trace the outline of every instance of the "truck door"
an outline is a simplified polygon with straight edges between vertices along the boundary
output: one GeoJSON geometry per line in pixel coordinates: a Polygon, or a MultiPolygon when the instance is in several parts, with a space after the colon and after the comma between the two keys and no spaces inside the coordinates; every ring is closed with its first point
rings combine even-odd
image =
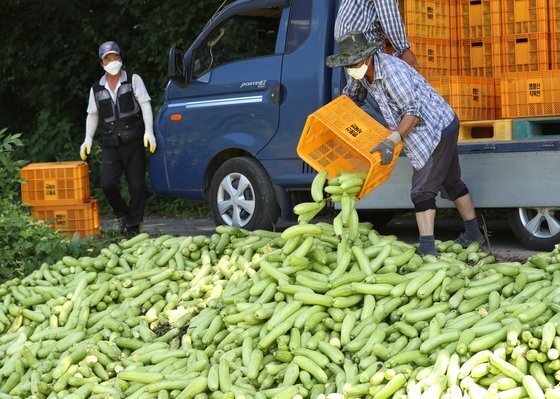
{"type": "Polygon", "coordinates": [[[166,165],[171,190],[200,191],[203,186],[204,173],[209,162],[216,153],[228,148],[242,148],[255,155],[275,134],[279,124],[280,81],[284,46],[285,32],[281,32],[281,18],[287,18],[287,10],[282,7],[272,7],[262,8],[262,2],[250,2],[227,13],[223,14],[209,26],[195,42],[192,48],[192,65],[188,66],[192,72],[191,81],[185,89],[169,91],[168,102],[164,117],[166,128],[166,165]]]}

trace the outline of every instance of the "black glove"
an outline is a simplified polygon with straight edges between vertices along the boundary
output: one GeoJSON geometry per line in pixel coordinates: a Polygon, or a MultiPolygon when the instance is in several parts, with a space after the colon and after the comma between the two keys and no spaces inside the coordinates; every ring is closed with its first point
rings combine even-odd
{"type": "Polygon", "coordinates": [[[373,149],[369,152],[373,154],[378,150],[381,154],[381,165],[386,165],[390,163],[393,159],[394,153],[394,149],[395,145],[392,141],[388,140],[385,140],[379,144],[373,149]]]}

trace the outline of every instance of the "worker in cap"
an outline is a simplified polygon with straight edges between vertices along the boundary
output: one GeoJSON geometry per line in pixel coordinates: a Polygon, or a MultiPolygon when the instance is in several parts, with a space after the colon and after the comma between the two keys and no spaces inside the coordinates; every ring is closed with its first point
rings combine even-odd
{"type": "Polygon", "coordinates": [[[139,234],[147,196],[145,184],[146,160],[145,146],[153,153],[156,149],[156,141],[153,131],[153,115],[149,95],[140,75],[129,73],[123,69],[121,50],[115,41],[107,41],[99,47],[100,64],[106,73],[99,79],[95,81],[90,90],[87,112],[85,138],[80,150],[80,156],[84,161],[91,152],[93,138],[98,127],[101,131],[101,187],[115,215],[119,220],[122,233],[128,237],[139,234]],[[127,182],[130,199],[128,203],[122,198],[119,187],[120,178],[124,174],[127,182]]]}

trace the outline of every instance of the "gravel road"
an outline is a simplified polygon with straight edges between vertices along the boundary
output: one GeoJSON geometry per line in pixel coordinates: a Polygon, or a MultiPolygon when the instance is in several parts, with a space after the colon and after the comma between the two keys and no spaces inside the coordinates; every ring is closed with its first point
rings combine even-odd
{"type": "MultiPolygon", "coordinates": [[[[197,235],[209,235],[213,233],[215,226],[211,219],[203,219],[172,217],[159,217],[151,216],[144,219],[143,231],[153,234],[168,234],[180,236],[197,235]]],[[[486,226],[489,233],[491,249],[497,258],[507,260],[524,260],[537,252],[523,248],[511,231],[507,222],[503,221],[489,221],[486,226]]],[[[418,239],[418,234],[415,220],[396,218],[379,231],[383,235],[395,234],[400,240],[410,243],[416,243],[418,239]]],[[[462,225],[461,220],[436,220],[435,239],[444,240],[454,239],[461,233],[462,225]]],[[[113,223],[110,218],[104,217],[101,225],[109,229],[113,223]]],[[[281,221],[277,227],[280,231],[291,224],[281,221]]]]}

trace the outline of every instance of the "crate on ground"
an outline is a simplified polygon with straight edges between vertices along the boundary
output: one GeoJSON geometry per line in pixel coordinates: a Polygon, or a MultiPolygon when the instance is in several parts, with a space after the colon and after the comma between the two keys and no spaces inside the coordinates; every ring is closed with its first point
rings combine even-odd
{"type": "Polygon", "coordinates": [[[457,65],[457,74],[461,75],[494,78],[500,77],[501,66],[500,53],[501,45],[500,38],[482,38],[480,39],[459,40],[457,43],[456,53],[457,65]]]}
{"type": "Polygon", "coordinates": [[[505,140],[512,140],[512,119],[506,120],[496,120],[476,121],[460,122],[459,139],[460,142],[490,141],[505,140]]]}
{"type": "Polygon", "coordinates": [[[94,198],[90,198],[89,202],[80,204],[66,205],[38,206],[31,207],[31,215],[36,218],[46,221],[52,224],[53,228],[72,237],[76,232],[81,237],[83,237],[100,234],[100,225],[98,201],[94,198]]]}
{"type": "Polygon", "coordinates": [[[549,117],[547,118],[541,118],[519,119],[513,120],[513,139],[556,139],[560,138],[560,117],[549,117]]]}
{"type": "Polygon", "coordinates": [[[21,185],[22,200],[24,204],[31,206],[39,206],[57,204],[73,204],[89,202],[90,194],[88,166],[86,162],[79,161],[74,162],[32,163],[20,169],[20,177],[25,180],[21,185]]]}
{"type": "Polygon", "coordinates": [[[455,14],[455,4],[447,0],[405,0],[403,3],[403,11],[402,13],[408,37],[413,36],[428,38],[446,39],[448,40],[452,38],[452,28],[456,23],[452,20],[451,16],[455,14]]]}
{"type": "Polygon", "coordinates": [[[372,149],[385,139],[391,132],[373,119],[346,96],[340,96],[322,107],[308,117],[297,147],[297,153],[304,161],[318,171],[327,170],[329,179],[335,177],[338,172],[348,171],[357,172],[369,172],[362,190],[356,198],[361,198],[387,180],[390,176],[397,159],[402,149],[402,142],[396,146],[393,161],[387,165],[380,165],[381,157],[379,152],[370,153],[372,149]]]}
{"type": "Polygon", "coordinates": [[[496,118],[495,84],[495,79],[491,78],[486,78],[463,76],[458,75],[431,80],[432,85],[438,92],[452,107],[458,116],[460,121],[481,120],[488,120],[496,118]]]}
{"type": "Polygon", "coordinates": [[[506,35],[502,37],[501,56],[502,73],[517,72],[542,71],[550,69],[549,46],[549,33],[538,33],[540,34],[516,35],[506,35]]]}
{"type": "Polygon", "coordinates": [[[500,36],[501,32],[501,15],[500,0],[459,0],[457,7],[458,38],[462,40],[466,39],[492,38],[490,37],[500,36]]]}
{"type": "Polygon", "coordinates": [[[427,80],[438,77],[451,75],[453,72],[451,61],[451,42],[448,40],[432,39],[417,37],[409,37],[409,43],[411,47],[411,50],[415,55],[420,66],[419,71],[427,80]]]}
{"type": "Polygon", "coordinates": [[[502,35],[522,34],[533,33],[543,33],[548,32],[549,28],[548,5],[547,0],[502,0],[501,14],[502,16],[502,35]]]}
{"type": "Polygon", "coordinates": [[[522,118],[546,116],[556,116],[560,115],[560,70],[543,71],[504,74],[501,79],[501,86],[502,118],[522,118]]]}

